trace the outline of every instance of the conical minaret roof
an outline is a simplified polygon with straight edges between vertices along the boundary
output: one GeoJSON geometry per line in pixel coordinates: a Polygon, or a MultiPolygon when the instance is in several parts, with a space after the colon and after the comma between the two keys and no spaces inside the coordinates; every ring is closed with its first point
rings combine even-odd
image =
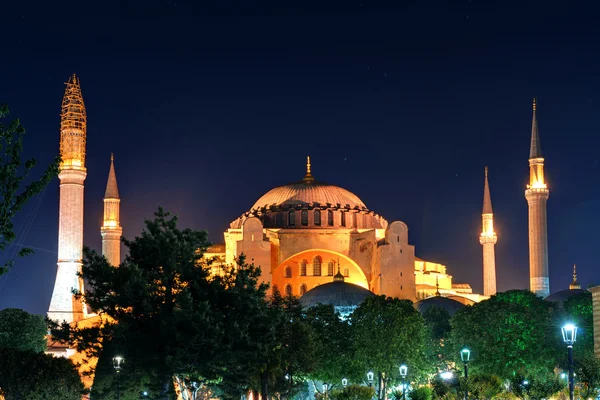
{"type": "Polygon", "coordinates": [[[488,168],[486,165],[485,170],[484,192],[483,203],[482,214],[492,214],[493,212],[490,192],[488,180],[488,168]]]}
{"type": "Polygon", "coordinates": [[[574,290],[581,289],[581,285],[578,283],[577,278],[576,270],[576,266],[574,263],[573,270],[573,280],[569,287],[570,290],[574,290]]]}
{"type": "Polygon", "coordinates": [[[111,152],[111,162],[110,167],[107,184],[104,198],[111,198],[118,199],[119,195],[115,171],[114,166],[114,156],[111,152]]]}
{"type": "Polygon", "coordinates": [[[533,108],[532,129],[530,150],[530,154],[529,159],[537,158],[541,158],[542,156],[539,134],[538,129],[538,123],[536,113],[536,100],[534,97],[533,102],[533,108]]]}

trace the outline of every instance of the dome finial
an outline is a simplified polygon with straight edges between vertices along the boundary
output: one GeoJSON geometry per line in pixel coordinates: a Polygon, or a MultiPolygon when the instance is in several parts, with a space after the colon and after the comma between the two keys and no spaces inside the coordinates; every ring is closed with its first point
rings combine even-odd
{"type": "Polygon", "coordinates": [[[307,156],[306,173],[306,174],[303,180],[305,182],[310,182],[314,181],[314,178],[311,173],[311,169],[310,156],[307,156]]]}
{"type": "Polygon", "coordinates": [[[574,263],[573,270],[573,280],[569,287],[570,291],[571,290],[581,289],[581,285],[577,282],[576,265],[574,263]]]}
{"type": "Polygon", "coordinates": [[[340,266],[339,257],[338,258],[338,270],[333,280],[335,282],[342,282],[342,284],[345,280],[344,276],[341,272],[340,270],[340,266]]]}

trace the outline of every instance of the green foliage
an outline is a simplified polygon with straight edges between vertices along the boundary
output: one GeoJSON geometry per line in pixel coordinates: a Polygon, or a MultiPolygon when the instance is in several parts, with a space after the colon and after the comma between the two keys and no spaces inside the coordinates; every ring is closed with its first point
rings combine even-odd
{"type": "Polygon", "coordinates": [[[447,310],[436,306],[431,306],[423,314],[423,318],[425,322],[426,332],[426,348],[425,346],[426,358],[429,372],[436,374],[441,371],[446,371],[452,366],[453,356],[451,353],[453,349],[448,344],[451,329],[450,316],[447,310]]]}
{"type": "Polygon", "coordinates": [[[35,352],[42,352],[46,350],[46,337],[48,328],[44,317],[32,314],[20,309],[9,308],[0,311],[0,348],[7,348],[24,351],[27,350],[35,352]]]}
{"type": "Polygon", "coordinates": [[[515,290],[496,294],[489,299],[460,310],[451,319],[452,330],[451,337],[455,359],[460,363],[459,350],[462,346],[468,346],[471,350],[471,364],[474,372],[493,374],[503,379],[511,379],[517,374],[526,372],[530,375],[542,374],[552,370],[556,364],[556,353],[551,343],[555,340],[556,328],[552,323],[552,309],[548,303],[531,292],[523,290],[515,290]]]}
{"type": "Polygon", "coordinates": [[[501,379],[496,376],[488,374],[477,374],[469,377],[469,393],[475,398],[481,400],[490,400],[496,396],[501,393],[503,388],[501,379]]]}
{"type": "MultiPolygon", "coordinates": [[[[24,181],[37,162],[32,158],[23,163],[21,159],[25,130],[18,119],[8,122],[4,121],[10,113],[7,105],[3,103],[0,107],[0,148],[2,159],[0,166],[0,251],[4,251],[9,244],[15,239],[14,226],[12,221],[17,212],[34,196],[41,192],[47,185],[53,177],[57,176],[60,158],[56,158],[52,164],[48,166],[40,178],[23,187],[24,181]]],[[[5,264],[0,266],[0,275],[6,272],[14,263],[13,258],[5,264]]],[[[23,248],[18,252],[18,256],[24,256],[32,253],[31,249],[23,248]]]]}
{"type": "Polygon", "coordinates": [[[410,301],[382,296],[374,296],[366,299],[352,314],[350,319],[352,327],[351,332],[352,344],[354,348],[354,358],[355,368],[365,373],[371,369],[379,376],[378,394],[381,399],[388,385],[400,382],[398,366],[404,363],[409,367],[409,379],[414,380],[423,369],[425,330],[423,318],[410,301]]]}
{"type": "Polygon", "coordinates": [[[70,360],[32,351],[22,351],[11,349],[0,349],[0,383],[1,391],[6,400],[80,400],[83,392],[83,387],[76,368],[70,360]]]}
{"type": "Polygon", "coordinates": [[[374,388],[366,386],[354,385],[350,385],[345,388],[331,391],[328,396],[332,400],[371,400],[375,394],[374,388]]]}
{"type": "Polygon", "coordinates": [[[413,400],[432,400],[433,392],[431,388],[425,386],[421,386],[412,390],[410,393],[410,399],[413,400]]]}
{"type": "Polygon", "coordinates": [[[530,374],[517,373],[510,379],[512,392],[519,398],[530,400],[538,400],[547,399],[561,390],[564,386],[552,370],[545,372],[539,372],[534,374],[528,373],[530,374]]]}
{"type": "Polygon", "coordinates": [[[596,358],[593,350],[581,355],[575,359],[575,373],[577,377],[577,383],[580,388],[580,393],[582,398],[597,398],[600,394],[600,359],[596,358]]]}
{"type": "Polygon", "coordinates": [[[312,370],[309,375],[311,379],[318,380],[324,382],[339,382],[344,378],[358,381],[364,376],[364,371],[352,371],[352,346],[350,342],[350,331],[351,327],[348,322],[340,319],[333,306],[320,304],[307,310],[306,315],[307,321],[311,328],[313,336],[313,343],[314,365],[312,370]]]}
{"type": "Polygon", "coordinates": [[[570,297],[562,303],[562,307],[557,311],[555,319],[555,341],[557,345],[557,351],[559,351],[561,356],[561,367],[567,367],[566,351],[562,337],[560,327],[567,323],[573,323],[578,327],[576,347],[574,345],[574,357],[576,359],[583,355],[592,351],[594,347],[593,332],[593,323],[592,300],[591,293],[584,292],[570,297]]]}

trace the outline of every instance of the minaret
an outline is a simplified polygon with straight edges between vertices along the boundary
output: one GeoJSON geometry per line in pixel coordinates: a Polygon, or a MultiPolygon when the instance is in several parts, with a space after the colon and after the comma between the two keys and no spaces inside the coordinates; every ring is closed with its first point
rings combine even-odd
{"type": "Polygon", "coordinates": [[[60,146],[61,163],[58,175],[60,182],[59,219],[58,263],[57,275],[48,313],[48,317],[53,320],[72,322],[85,318],[85,309],[81,300],[76,300],[72,293],[73,288],[83,292],[83,282],[76,274],[81,270],[82,260],[83,238],[84,194],[84,181],[86,177],[85,158],[87,118],[79,81],[74,73],[67,83],[62,105],[61,119],[60,146]]]}
{"type": "Polygon", "coordinates": [[[548,257],[547,230],[547,218],[546,205],[549,195],[549,191],[545,182],[544,173],[544,158],[542,157],[538,130],[538,124],[536,116],[536,101],[534,98],[533,103],[533,115],[531,140],[529,161],[530,171],[530,181],[525,192],[525,196],[528,202],[529,218],[529,253],[530,275],[530,290],[541,297],[545,297],[549,295],[549,280],[548,257]]]}
{"type": "Polygon", "coordinates": [[[120,201],[114,165],[114,157],[111,152],[111,161],[106,189],[104,199],[104,216],[103,225],[101,229],[102,243],[102,253],[111,265],[116,266],[120,265],[120,242],[122,233],[122,229],[120,225],[120,201]]]}
{"type": "Polygon", "coordinates": [[[488,168],[485,166],[484,197],[483,197],[482,220],[482,232],[480,236],[480,242],[483,247],[483,295],[488,296],[496,295],[496,280],[495,257],[495,245],[497,241],[497,237],[493,225],[493,213],[488,178],[488,168]]]}

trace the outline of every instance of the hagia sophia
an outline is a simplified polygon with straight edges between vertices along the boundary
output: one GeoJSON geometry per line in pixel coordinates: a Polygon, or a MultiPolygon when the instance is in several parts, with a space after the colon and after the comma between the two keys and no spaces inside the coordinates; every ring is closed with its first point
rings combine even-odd
{"type": "MultiPolygon", "coordinates": [[[[220,264],[233,265],[237,257],[244,253],[248,261],[261,267],[263,281],[283,294],[298,296],[306,306],[320,302],[334,302],[342,314],[347,314],[365,297],[373,294],[409,299],[420,309],[437,304],[452,309],[476,303],[496,294],[496,275],[503,272],[501,267],[496,269],[494,247],[498,239],[494,230],[494,221],[487,166],[484,173],[483,188],[482,229],[479,240],[482,248],[483,294],[474,293],[469,283],[455,283],[447,265],[417,257],[418,251],[410,242],[409,227],[402,221],[389,221],[365,204],[359,196],[341,187],[318,180],[318,173],[308,156],[304,173],[290,174],[290,183],[275,187],[263,195],[256,193],[258,200],[231,223],[223,235],[223,243],[212,245],[204,255],[218,260],[213,269],[216,274],[220,264]]],[[[79,80],[74,74],[67,83],[62,105],[60,137],[60,151],[62,158],[59,177],[60,182],[58,264],[56,279],[48,314],[50,319],[80,324],[93,323],[98,318],[72,295],[72,288],[83,289],[83,284],[77,276],[82,264],[84,201],[84,182],[88,172],[85,164],[87,119],[79,80]]],[[[534,99],[529,160],[530,181],[524,192],[529,210],[530,290],[546,299],[549,293],[548,251],[546,205],[549,193],[544,176],[544,159],[542,155],[534,99]]],[[[118,266],[121,258],[119,242],[122,234],[119,211],[120,200],[113,158],[111,154],[109,172],[104,201],[104,222],[100,229],[103,254],[112,265],[118,266]]],[[[47,351],[58,356],[73,356],[75,351],[52,343],[47,351]]],[[[581,290],[575,279],[570,290],[581,290]]]]}

